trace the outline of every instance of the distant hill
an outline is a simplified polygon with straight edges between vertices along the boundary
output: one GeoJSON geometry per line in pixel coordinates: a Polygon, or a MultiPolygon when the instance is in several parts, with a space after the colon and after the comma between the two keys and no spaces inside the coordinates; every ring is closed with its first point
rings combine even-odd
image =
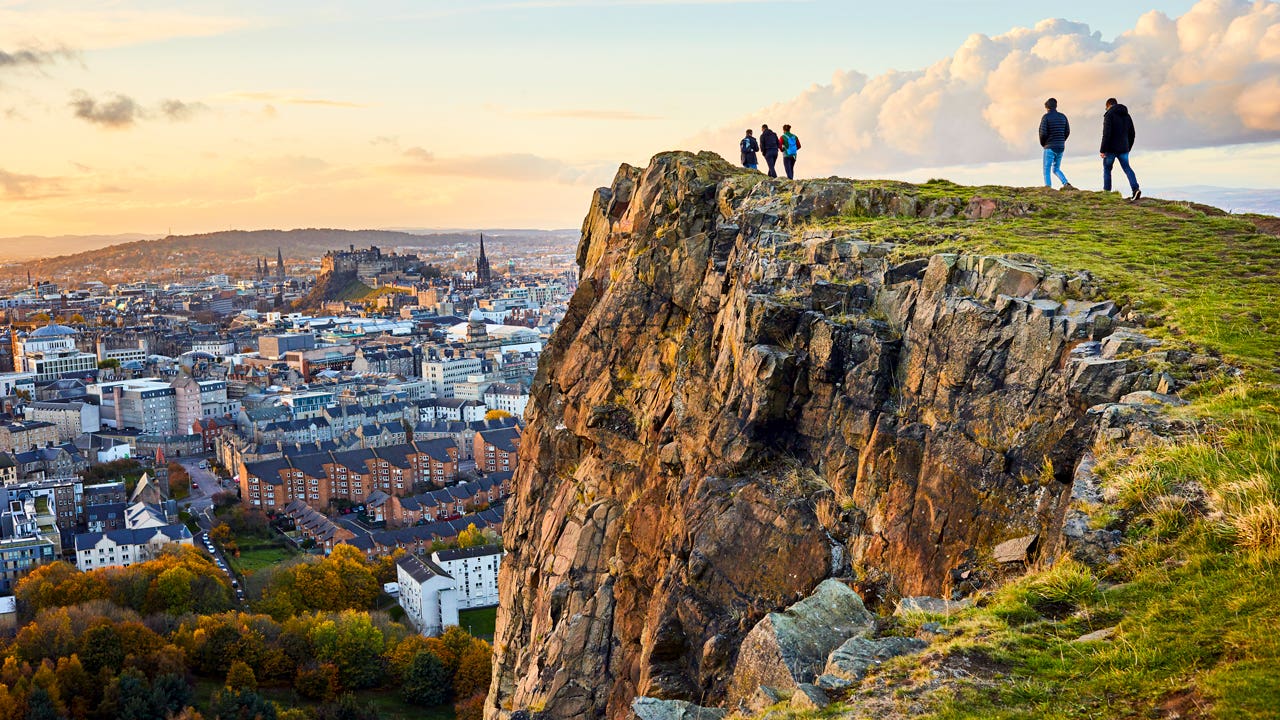
{"type": "MultiPolygon", "coordinates": [[[[289,230],[226,231],[123,242],[89,250],[30,260],[0,268],[0,280],[24,280],[27,272],[34,278],[59,281],[108,280],[108,271],[122,269],[126,273],[132,269],[182,269],[193,273],[223,271],[253,262],[255,258],[267,258],[273,265],[278,248],[287,261],[308,260],[334,249],[375,245],[385,248],[436,248],[475,241],[481,231],[497,245],[532,238],[551,238],[577,233],[573,231],[508,230],[452,231],[427,234],[385,230],[352,230],[308,228],[289,230]]],[[[46,248],[75,249],[51,238],[46,241],[46,248]]]]}
{"type": "Polygon", "coordinates": [[[48,256],[52,248],[56,248],[59,254],[81,253],[119,244],[142,240],[155,239],[156,234],[127,233],[111,235],[72,235],[50,236],[30,235],[6,237],[0,238],[0,263],[32,260],[48,256]]]}

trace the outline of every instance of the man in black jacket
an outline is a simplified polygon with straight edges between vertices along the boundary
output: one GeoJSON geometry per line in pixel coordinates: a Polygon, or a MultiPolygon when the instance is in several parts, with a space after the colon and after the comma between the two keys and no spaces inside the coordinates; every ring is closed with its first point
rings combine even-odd
{"type": "Polygon", "coordinates": [[[1049,98],[1045,103],[1046,112],[1042,117],[1039,128],[1039,138],[1043,151],[1043,167],[1044,183],[1046,187],[1052,187],[1051,172],[1059,179],[1064,189],[1073,189],[1061,169],[1061,162],[1065,147],[1065,142],[1069,136],[1070,130],[1068,119],[1064,114],[1057,111],[1057,99],[1049,98]]]}
{"type": "Polygon", "coordinates": [[[777,178],[775,167],[780,147],[778,135],[765,124],[761,127],[761,134],[759,140],[760,147],[768,167],[768,176],[772,178],[777,178]]]}
{"type": "Polygon", "coordinates": [[[1111,173],[1114,161],[1118,159],[1131,187],[1132,194],[1129,200],[1136,201],[1142,196],[1136,176],[1129,163],[1129,153],[1136,137],[1134,125],[1126,106],[1119,104],[1115,98],[1109,98],[1106,102],[1106,110],[1103,120],[1103,131],[1100,152],[1104,165],[1104,191],[1111,191],[1111,173]]]}

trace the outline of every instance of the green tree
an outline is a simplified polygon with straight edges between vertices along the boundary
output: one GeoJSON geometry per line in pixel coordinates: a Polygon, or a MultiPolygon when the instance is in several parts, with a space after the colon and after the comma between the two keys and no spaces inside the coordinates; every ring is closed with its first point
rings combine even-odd
{"type": "Polygon", "coordinates": [[[196,575],[185,567],[180,565],[161,572],[154,581],[151,593],[152,601],[148,603],[154,610],[177,614],[192,612],[194,603],[192,593],[196,575]]]}
{"type": "Polygon", "coordinates": [[[153,705],[161,711],[166,717],[179,712],[191,702],[192,696],[192,690],[190,686],[182,676],[172,673],[166,673],[157,677],[152,684],[153,705]]]}
{"type": "Polygon", "coordinates": [[[117,629],[112,623],[105,621],[90,628],[84,635],[81,645],[81,661],[88,672],[95,674],[105,668],[113,674],[118,673],[123,665],[126,654],[123,641],[117,629]]]}
{"type": "Polygon", "coordinates": [[[225,684],[226,689],[232,691],[248,690],[257,691],[257,681],[252,668],[242,660],[235,660],[231,664],[226,677],[225,684]]]}
{"type": "Polygon", "coordinates": [[[374,626],[368,614],[352,611],[344,611],[334,619],[322,621],[311,630],[310,638],[317,661],[336,665],[343,686],[354,689],[372,687],[380,683],[383,672],[383,661],[384,639],[382,631],[374,626]]]}
{"type": "Polygon", "coordinates": [[[109,369],[117,369],[121,366],[120,361],[116,358],[108,358],[98,362],[97,365],[98,369],[102,370],[109,369]]]}
{"type": "Polygon", "coordinates": [[[277,720],[276,705],[267,701],[255,692],[246,690],[235,692],[224,690],[215,692],[210,700],[208,716],[209,720],[277,720]]]}
{"type": "Polygon", "coordinates": [[[450,691],[449,672],[439,657],[429,651],[419,651],[413,658],[405,672],[401,690],[402,697],[405,702],[423,707],[439,705],[447,701],[450,691]]]}
{"type": "Polygon", "coordinates": [[[50,694],[45,688],[37,686],[28,694],[26,720],[61,720],[58,710],[50,694]]]}
{"type": "Polygon", "coordinates": [[[352,693],[345,693],[334,703],[328,703],[318,708],[315,713],[315,720],[379,720],[380,716],[376,708],[370,703],[361,703],[352,693]]]}

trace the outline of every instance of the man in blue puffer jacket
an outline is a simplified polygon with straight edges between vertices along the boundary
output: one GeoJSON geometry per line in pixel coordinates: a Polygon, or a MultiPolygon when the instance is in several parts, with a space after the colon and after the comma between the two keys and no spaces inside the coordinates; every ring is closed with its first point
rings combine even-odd
{"type": "Polygon", "coordinates": [[[1049,98],[1045,103],[1046,112],[1042,117],[1039,128],[1039,138],[1043,151],[1043,173],[1045,187],[1052,187],[1051,172],[1059,179],[1064,189],[1074,189],[1061,170],[1061,163],[1066,141],[1070,134],[1068,118],[1057,110],[1057,99],[1049,98]]]}

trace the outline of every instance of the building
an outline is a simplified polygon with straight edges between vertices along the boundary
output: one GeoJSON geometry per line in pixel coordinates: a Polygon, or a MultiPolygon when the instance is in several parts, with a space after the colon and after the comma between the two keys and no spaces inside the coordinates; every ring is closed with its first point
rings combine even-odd
{"type": "Polygon", "coordinates": [[[485,252],[483,234],[480,234],[480,242],[479,255],[476,262],[476,279],[478,285],[487,285],[491,283],[492,279],[490,264],[485,252]]]}
{"type": "Polygon", "coordinates": [[[26,420],[51,423],[56,427],[57,442],[73,441],[82,434],[93,433],[101,429],[99,408],[93,404],[81,401],[69,401],[67,402],[35,402],[25,405],[23,409],[26,420]]]}
{"type": "Polygon", "coordinates": [[[0,592],[10,595],[17,581],[37,566],[55,560],[61,548],[61,543],[55,521],[44,500],[28,496],[21,499],[8,500],[7,508],[0,516],[0,592]]]}
{"type": "Polygon", "coordinates": [[[196,433],[196,422],[216,417],[220,418],[238,413],[240,406],[239,402],[228,399],[226,382],[218,380],[199,380],[189,377],[184,377],[174,380],[171,384],[175,392],[176,425],[180,434],[196,433]]]}
{"type": "Polygon", "coordinates": [[[438,398],[454,398],[455,387],[458,383],[466,381],[469,376],[483,373],[483,363],[481,359],[473,357],[458,357],[456,358],[429,358],[423,361],[421,374],[424,381],[429,384],[431,392],[438,398]]]}
{"type": "Polygon", "coordinates": [[[241,463],[239,473],[241,497],[246,504],[266,510],[279,510],[295,500],[302,500],[315,509],[324,510],[337,500],[361,504],[374,492],[380,490],[389,495],[401,495],[411,492],[415,483],[426,482],[442,485],[457,474],[458,449],[450,439],[439,439],[375,448],[313,452],[283,452],[279,458],[241,463]]]}
{"type": "Polygon", "coordinates": [[[58,443],[59,439],[58,427],[51,422],[27,421],[20,421],[0,426],[0,451],[23,451],[58,443]]]}
{"type": "Polygon", "coordinates": [[[515,471],[521,434],[519,427],[501,428],[503,429],[476,431],[474,439],[474,454],[477,469],[486,472],[502,472],[515,471]]]}
{"type": "Polygon", "coordinates": [[[314,335],[310,333],[287,333],[289,334],[267,335],[261,336],[258,341],[259,353],[263,358],[274,360],[283,360],[288,352],[310,350],[316,348],[316,341],[314,335]]]}
{"type": "Polygon", "coordinates": [[[484,391],[483,400],[488,409],[505,411],[518,418],[523,417],[530,398],[528,390],[521,384],[493,383],[484,391]]]}
{"type": "Polygon", "coordinates": [[[184,524],[172,524],[159,527],[151,527],[103,532],[80,533],[75,536],[76,566],[83,571],[111,567],[127,567],[135,563],[143,562],[156,558],[167,547],[172,544],[193,545],[193,539],[189,529],[184,524]]]}
{"type": "Polygon", "coordinates": [[[188,427],[179,432],[176,390],[167,382],[147,378],[92,384],[88,389],[90,396],[98,398],[102,426],[115,429],[134,429],[146,434],[165,435],[189,434],[192,428],[188,427]]]}
{"type": "Polygon", "coordinates": [[[14,362],[17,372],[34,374],[36,382],[56,380],[68,375],[85,376],[96,372],[98,360],[96,355],[79,350],[75,345],[76,330],[62,325],[51,323],[24,335],[20,332],[14,341],[14,362]]]}
{"type": "Polygon", "coordinates": [[[458,609],[495,606],[499,603],[498,584],[499,567],[504,553],[500,545],[485,545],[477,547],[437,551],[432,554],[432,561],[454,579],[454,586],[458,609]]]}
{"type": "Polygon", "coordinates": [[[421,634],[428,636],[439,636],[447,626],[456,626],[458,622],[458,603],[453,578],[433,561],[423,559],[415,555],[404,555],[396,561],[398,583],[400,592],[398,602],[405,611],[406,617],[421,634]]]}
{"type": "Polygon", "coordinates": [[[0,397],[10,397],[22,395],[28,398],[33,398],[35,394],[35,384],[36,374],[32,372],[9,372],[0,374],[0,397]]]}

